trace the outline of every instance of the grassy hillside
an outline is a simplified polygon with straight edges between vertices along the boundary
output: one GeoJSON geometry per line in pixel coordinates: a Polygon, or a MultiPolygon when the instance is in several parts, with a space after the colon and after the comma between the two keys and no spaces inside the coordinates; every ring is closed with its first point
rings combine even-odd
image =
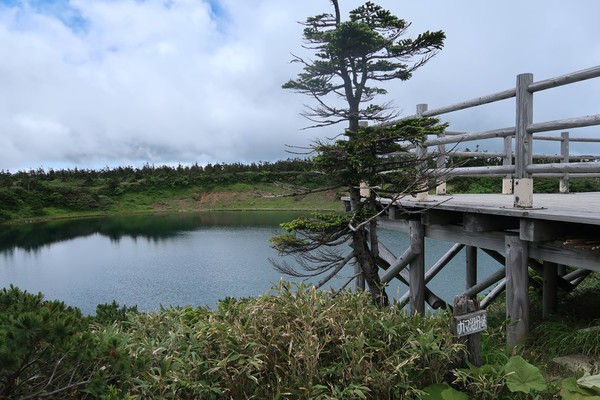
{"type": "Polygon", "coordinates": [[[14,173],[0,173],[0,222],[16,222],[34,219],[69,217],[115,213],[130,213],[163,211],[250,210],[280,209],[293,210],[341,210],[340,193],[331,190],[305,195],[293,195],[329,185],[326,177],[313,171],[311,161],[301,160],[289,160],[271,164],[233,165],[177,167],[155,167],[106,169],[100,171],[86,170],[46,171],[42,170],[14,173]]]}

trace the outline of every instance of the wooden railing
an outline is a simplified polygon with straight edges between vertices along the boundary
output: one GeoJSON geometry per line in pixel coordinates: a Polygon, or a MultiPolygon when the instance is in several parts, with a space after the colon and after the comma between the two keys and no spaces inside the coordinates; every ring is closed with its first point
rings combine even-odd
{"type": "MultiPolygon", "coordinates": [[[[503,176],[502,194],[514,194],[514,207],[533,208],[533,177],[561,177],[560,192],[568,192],[568,177],[600,177],[600,150],[597,154],[581,155],[570,154],[570,143],[577,142],[600,143],[600,136],[592,138],[574,137],[564,130],[569,129],[600,125],[600,114],[537,123],[533,123],[533,107],[534,93],[572,83],[600,77],[600,66],[587,69],[537,82],[533,82],[533,75],[529,73],[518,75],[515,88],[465,101],[448,106],[429,110],[426,104],[417,104],[417,114],[405,118],[420,117],[434,117],[512,98],[516,98],[515,126],[478,132],[448,132],[443,136],[428,139],[415,150],[417,156],[427,160],[427,153],[438,152],[438,168],[427,172],[443,178],[462,176],[503,176]],[[502,165],[475,167],[446,167],[446,144],[455,146],[474,141],[482,141],[493,138],[503,138],[503,152],[464,152],[452,151],[447,154],[463,157],[502,157],[502,165]],[[533,154],[533,140],[546,141],[561,141],[561,154],[533,154]],[[560,136],[542,136],[537,134],[551,131],[563,131],[560,136]],[[541,160],[555,160],[559,162],[534,163],[534,159],[541,160]],[[587,160],[577,162],[571,160],[587,160]]],[[[445,182],[437,187],[437,194],[445,194],[445,182]]],[[[418,194],[417,199],[422,201],[427,199],[427,192],[418,194]]]]}

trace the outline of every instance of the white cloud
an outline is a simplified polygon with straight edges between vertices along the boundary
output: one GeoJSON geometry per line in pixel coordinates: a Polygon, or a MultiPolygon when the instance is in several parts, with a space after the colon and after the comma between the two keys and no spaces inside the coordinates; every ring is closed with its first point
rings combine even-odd
{"type": "MultiPolygon", "coordinates": [[[[299,65],[290,65],[290,52],[305,54],[300,42],[302,27],[295,22],[330,9],[329,1],[293,2],[274,0],[221,0],[217,9],[204,0],[66,0],[61,7],[39,7],[40,2],[11,7],[0,4],[0,169],[17,169],[42,166],[93,167],[150,163],[169,163],[254,161],[286,158],[285,144],[306,145],[316,136],[327,136],[330,131],[299,131],[307,122],[297,115],[309,99],[281,89],[281,84],[299,72],[299,65]]],[[[391,85],[390,97],[407,114],[413,114],[415,104],[426,101],[433,108],[512,87],[517,73],[532,72],[538,80],[597,65],[600,55],[600,27],[595,21],[600,5],[593,0],[582,0],[569,4],[556,0],[485,2],[470,0],[461,1],[399,2],[395,0],[383,0],[376,2],[413,23],[409,36],[425,30],[443,29],[448,37],[444,50],[409,81],[391,85]]],[[[536,116],[552,119],[598,113],[599,83],[588,83],[536,100],[536,116]]],[[[480,125],[505,126],[513,124],[511,103],[491,111],[483,110],[451,117],[456,129],[476,129],[480,125]]],[[[345,13],[362,2],[354,0],[342,2],[345,13]]]]}

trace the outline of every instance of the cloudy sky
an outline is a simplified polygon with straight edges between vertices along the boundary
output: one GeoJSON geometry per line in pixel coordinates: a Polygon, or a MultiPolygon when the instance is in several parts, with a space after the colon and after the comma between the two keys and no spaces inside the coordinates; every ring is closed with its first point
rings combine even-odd
{"type": "MultiPolygon", "coordinates": [[[[281,89],[282,83],[295,76],[300,66],[290,63],[290,52],[304,54],[300,44],[302,27],[296,22],[331,9],[326,0],[0,0],[0,171],[34,168],[98,168],[122,165],[234,162],[270,161],[289,157],[285,145],[305,146],[317,137],[329,136],[333,130],[300,130],[309,123],[298,115],[308,98],[281,89]]],[[[517,73],[532,72],[536,81],[600,65],[600,3],[596,0],[457,0],[382,0],[375,2],[413,23],[407,35],[414,36],[425,30],[444,30],[447,36],[446,47],[409,81],[389,85],[390,98],[404,115],[413,114],[416,103],[428,103],[431,109],[513,87],[517,73]]],[[[535,122],[600,113],[600,79],[536,95],[535,122]]],[[[473,112],[460,112],[448,117],[454,130],[497,128],[514,125],[513,103],[509,101],[497,107],[484,107],[473,112]]],[[[344,14],[363,3],[357,0],[340,0],[344,14]]]]}

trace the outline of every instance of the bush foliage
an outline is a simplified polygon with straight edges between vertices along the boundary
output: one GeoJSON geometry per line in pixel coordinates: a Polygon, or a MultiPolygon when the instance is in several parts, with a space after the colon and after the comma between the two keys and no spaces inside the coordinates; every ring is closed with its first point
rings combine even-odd
{"type": "Polygon", "coordinates": [[[487,365],[456,369],[456,359],[463,348],[452,338],[450,313],[423,317],[411,316],[394,306],[384,308],[375,306],[367,294],[343,292],[333,299],[329,293],[281,282],[271,293],[255,298],[222,300],[215,309],[184,307],[164,309],[154,313],[139,313],[135,307],[119,306],[116,302],[98,306],[96,316],[82,316],[80,311],[61,302],[44,300],[42,295],[28,293],[11,286],[0,291],[0,399],[60,398],[95,399],[264,399],[507,399],[596,398],[600,393],[597,383],[600,375],[569,378],[561,382],[547,382],[538,368],[518,356],[489,357],[504,352],[503,340],[490,344],[495,329],[484,335],[487,365]]]}

